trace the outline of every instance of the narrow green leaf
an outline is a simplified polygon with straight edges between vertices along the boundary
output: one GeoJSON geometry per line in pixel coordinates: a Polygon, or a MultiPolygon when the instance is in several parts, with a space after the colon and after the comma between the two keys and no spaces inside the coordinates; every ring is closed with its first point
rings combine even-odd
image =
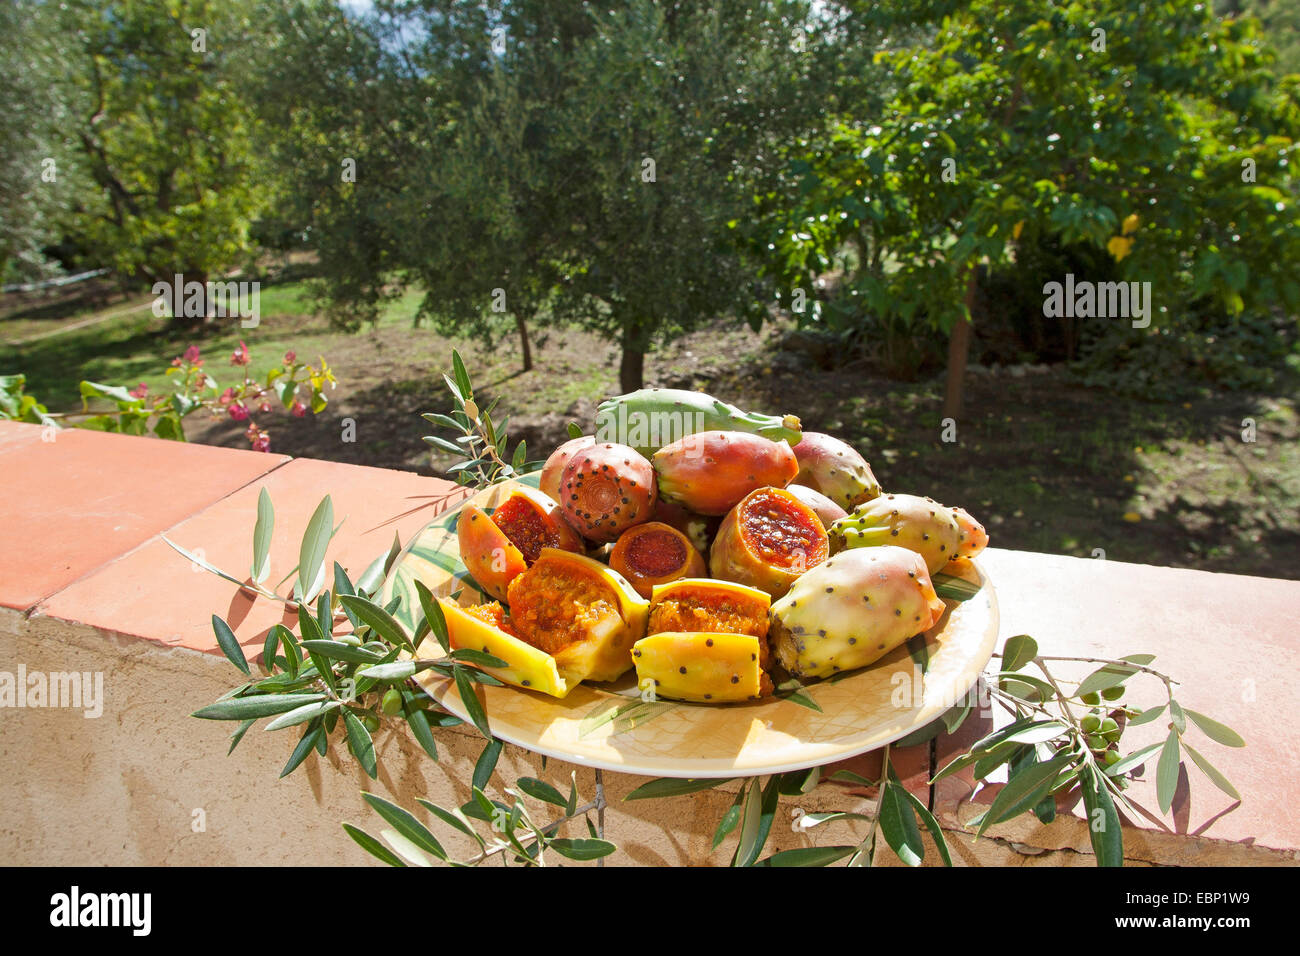
{"type": "Polygon", "coordinates": [[[911,804],[913,809],[929,831],[946,867],[952,867],[952,861],[947,843],[940,824],[922,801],[904,787],[901,787],[902,792],[911,804]]]}
{"type": "Polygon", "coordinates": [[[298,580],[298,591],[303,601],[309,603],[324,584],[324,558],[333,530],[333,511],[331,497],[326,495],[319,504],[309,521],[300,546],[298,580]]]}
{"type": "Polygon", "coordinates": [[[469,399],[473,396],[470,380],[465,366],[457,350],[453,349],[452,356],[454,378],[462,398],[469,399]]]}
{"type": "Polygon", "coordinates": [[[1074,693],[1076,697],[1099,692],[1121,684],[1138,671],[1136,666],[1128,666],[1124,664],[1107,664],[1088,675],[1079,685],[1074,693]]]}
{"type": "Polygon", "coordinates": [[[230,720],[240,720],[253,719],[287,712],[305,704],[326,699],[324,694],[276,694],[234,698],[214,703],[191,714],[191,716],[203,719],[230,720]]]}
{"type": "Polygon", "coordinates": [[[1156,707],[1149,708],[1137,716],[1129,718],[1127,722],[1127,727],[1132,727],[1147,723],[1152,721],[1159,717],[1165,710],[1165,705],[1162,704],[1156,707]]]}
{"type": "Polygon", "coordinates": [[[414,649],[402,626],[386,610],[369,600],[357,595],[341,595],[339,599],[341,604],[352,611],[361,622],[372,629],[375,636],[391,645],[405,647],[413,651],[414,649]]]}
{"type": "Polygon", "coordinates": [[[454,670],[454,680],[463,703],[473,723],[485,737],[491,740],[492,735],[486,715],[464,667],[456,666],[454,670]]]}
{"type": "Polygon", "coordinates": [[[1072,754],[1062,753],[1045,763],[1037,763],[1023,770],[1002,787],[978,826],[977,836],[981,835],[990,826],[1032,809],[1048,792],[1056,778],[1074,758],[1072,754]]]}
{"type": "Polygon", "coordinates": [[[473,828],[459,810],[449,811],[423,798],[417,798],[417,801],[433,814],[445,823],[477,841],[480,846],[484,846],[484,840],[473,828]]]}
{"type": "Polygon", "coordinates": [[[1038,646],[1036,642],[1031,636],[1022,634],[1009,638],[1004,645],[1002,656],[1004,671],[1013,672],[1018,670],[1033,660],[1038,654],[1038,646]]]}
{"type": "Polygon", "coordinates": [[[266,580],[270,572],[269,553],[275,522],[274,509],[267,489],[263,485],[259,494],[256,520],[253,537],[253,559],[251,569],[251,577],[253,581],[260,584],[266,580]]]}
{"type": "Polygon", "coordinates": [[[761,797],[758,778],[751,778],[748,786],[744,790],[745,794],[741,809],[741,824],[739,841],[732,860],[732,866],[746,865],[742,861],[746,859],[756,859],[758,854],[755,848],[761,821],[761,797]]]}
{"type": "Polygon", "coordinates": [[[1091,842],[1099,867],[1122,867],[1124,862],[1121,824],[1112,798],[1106,783],[1091,765],[1086,765],[1082,775],[1083,784],[1082,789],[1091,842]]]}
{"type": "Polygon", "coordinates": [[[1200,713],[1187,708],[1185,714],[1205,735],[1216,742],[1229,747],[1244,747],[1246,743],[1242,737],[1230,728],[1200,713]]]}
{"type": "Polygon", "coordinates": [[[431,631],[445,654],[450,654],[449,635],[444,614],[440,605],[423,582],[416,580],[415,585],[420,605],[431,631]]]}
{"type": "Polygon", "coordinates": [[[615,852],[617,848],[615,844],[599,838],[579,839],[560,838],[549,841],[548,848],[568,858],[581,861],[596,859],[607,856],[615,852]]]}
{"type": "Polygon", "coordinates": [[[678,796],[713,789],[731,781],[733,778],[683,779],[677,778],[658,778],[639,786],[624,797],[624,801],[678,796]]]}
{"type": "Polygon", "coordinates": [[[257,593],[255,589],[245,582],[217,568],[199,556],[176,544],[164,535],[160,535],[163,541],[176,551],[196,565],[213,574],[236,585],[242,590],[257,593]]]}
{"type": "Polygon", "coordinates": [[[281,779],[293,772],[306,758],[317,744],[318,737],[323,736],[323,731],[318,724],[313,723],[306,728],[289,759],[279,775],[281,779]]]}
{"type": "Polygon", "coordinates": [[[567,808],[566,798],[553,785],[531,777],[521,777],[516,782],[516,786],[525,793],[537,799],[562,808],[567,808]]]}
{"type": "Polygon", "coordinates": [[[256,722],[256,718],[251,718],[243,721],[240,726],[231,736],[231,743],[228,750],[228,756],[230,755],[241,740],[249,728],[256,722]]]}
{"type": "Polygon", "coordinates": [[[508,662],[489,653],[469,648],[462,648],[454,651],[449,655],[452,660],[468,663],[478,667],[504,668],[509,666],[508,662]]]}
{"type": "Polygon", "coordinates": [[[309,703],[278,716],[267,724],[266,731],[272,731],[304,723],[342,705],[340,701],[327,700],[322,702],[309,703]]]}
{"type": "Polygon", "coordinates": [[[1177,730],[1171,730],[1162,748],[1157,767],[1157,788],[1158,802],[1162,813],[1169,813],[1175,793],[1181,764],[1179,745],[1179,736],[1177,730]]]}
{"type": "Polygon", "coordinates": [[[343,713],[346,729],[354,754],[367,774],[373,779],[377,776],[377,765],[374,748],[373,740],[359,718],[349,709],[345,709],[343,713]]]}
{"type": "Polygon", "coordinates": [[[424,711],[414,706],[408,706],[405,713],[406,719],[417,741],[429,756],[435,761],[439,761],[439,755],[429,722],[424,711]]]}
{"type": "Polygon", "coordinates": [[[1196,764],[1217,787],[1226,794],[1236,800],[1241,801],[1241,796],[1223,774],[1198,752],[1185,742],[1182,745],[1196,764]]]}
{"type": "Polygon", "coordinates": [[[570,422],[566,427],[566,431],[571,439],[583,437],[583,432],[581,426],[575,422],[570,422]]]}
{"type": "Polygon", "coordinates": [[[744,867],[751,867],[760,856],[769,834],[779,799],[779,775],[772,775],[760,793],[757,788],[758,779],[754,780],[754,796],[757,806],[757,818],[752,828],[747,810],[743,816],[741,838],[733,865],[744,867]]]}
{"type": "Polygon", "coordinates": [[[342,826],[352,839],[370,854],[391,866],[398,867],[406,867],[405,863],[378,840],[356,827],[345,822],[342,826]]]}
{"type": "Polygon", "coordinates": [[[417,819],[404,809],[372,793],[362,792],[363,799],[387,822],[391,825],[405,838],[420,848],[443,860],[447,859],[446,852],[430,831],[417,819]]]}
{"type": "Polygon", "coordinates": [[[1171,699],[1169,702],[1169,708],[1171,721],[1174,727],[1180,735],[1186,731],[1186,717],[1182,708],[1176,700],[1171,699]]]}
{"type": "Polygon", "coordinates": [[[808,847],[781,851],[759,862],[756,866],[767,867],[825,867],[854,853],[857,846],[842,846],[808,847]]]}
{"type": "Polygon", "coordinates": [[[358,678],[368,678],[374,681],[386,682],[403,681],[413,676],[420,669],[415,661],[406,660],[373,665],[358,669],[355,674],[358,678]]]}
{"type": "Polygon", "coordinates": [[[485,790],[497,763],[503,747],[503,742],[498,739],[490,739],[476,762],[472,778],[473,786],[481,790],[485,790]]]}
{"type": "Polygon", "coordinates": [[[738,791],[732,803],[724,814],[715,831],[711,846],[711,852],[716,849],[730,834],[734,830],[740,819],[741,808],[746,789],[742,786],[738,791]]]}
{"type": "Polygon", "coordinates": [[[1109,767],[1104,768],[1106,775],[1113,777],[1120,776],[1141,765],[1154,753],[1162,749],[1164,743],[1157,743],[1141,749],[1128,755],[1109,767]]]}
{"type": "Polygon", "coordinates": [[[980,585],[969,582],[959,577],[937,572],[931,576],[936,595],[942,599],[962,602],[972,599],[980,591],[980,585]]]}
{"type": "Polygon", "coordinates": [[[315,652],[328,659],[367,665],[375,664],[384,658],[384,654],[347,643],[334,640],[313,638],[302,641],[301,646],[310,652],[315,652]]]}
{"type": "Polygon", "coordinates": [[[213,614],[211,620],[219,647],[230,661],[246,675],[250,674],[249,666],[239,643],[232,631],[225,621],[217,615],[213,614]]]}
{"type": "Polygon", "coordinates": [[[909,802],[897,793],[904,788],[888,780],[881,793],[879,816],[879,825],[883,836],[900,860],[910,866],[918,866],[923,860],[924,848],[915,817],[909,802]]]}

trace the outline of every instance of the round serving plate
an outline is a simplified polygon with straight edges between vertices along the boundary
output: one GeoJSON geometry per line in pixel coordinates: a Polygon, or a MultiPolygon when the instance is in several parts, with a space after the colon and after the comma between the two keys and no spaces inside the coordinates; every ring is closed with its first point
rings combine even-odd
{"type": "MultiPolygon", "coordinates": [[[[993,586],[976,561],[954,561],[943,572],[980,586],[974,596],[963,602],[947,600],[948,610],[936,625],[870,666],[800,687],[792,682],[778,686],[777,695],[758,701],[720,705],[641,700],[632,671],[613,684],[581,684],[562,700],[517,687],[474,684],[495,736],[530,750],[580,765],[626,773],[687,778],[748,776],[790,771],[833,762],[884,746],[926,725],[963,700],[991,658],[998,631],[998,610],[993,586]]],[[[436,595],[447,597],[458,591],[462,606],[491,600],[479,592],[460,561],[455,527],[458,508],[440,515],[413,539],[390,571],[383,593],[383,603],[403,597],[394,614],[412,633],[421,617],[414,581],[421,581],[436,595]]],[[[415,677],[447,711],[469,720],[455,683],[430,670],[415,677]]],[[[467,500],[489,511],[509,495],[512,482],[493,485],[467,500]]],[[[421,656],[442,656],[441,648],[430,638],[421,645],[421,656]]],[[[535,474],[520,482],[536,487],[535,474]]]]}

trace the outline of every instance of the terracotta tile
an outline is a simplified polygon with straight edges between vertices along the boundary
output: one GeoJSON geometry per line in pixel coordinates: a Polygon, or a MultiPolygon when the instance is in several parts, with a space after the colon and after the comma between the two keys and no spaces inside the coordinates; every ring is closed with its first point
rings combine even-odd
{"type": "Polygon", "coordinates": [[[0,549],[0,605],[25,610],[96,568],[148,540],[152,536],[289,460],[283,456],[76,429],[59,430],[50,441],[42,440],[42,427],[5,422],[0,430],[0,465],[5,479],[0,485],[0,508],[5,546],[0,549]]]}
{"type": "MultiPolygon", "coordinates": [[[[1300,746],[1292,730],[1300,721],[1300,640],[1293,625],[1295,608],[1300,605],[1300,582],[1195,571],[993,549],[983,560],[998,592],[1001,615],[1001,643],[1014,634],[1031,633],[1043,655],[1117,657],[1143,652],[1157,655],[1151,666],[1180,682],[1174,693],[1183,707],[1199,711],[1236,730],[1247,742],[1246,748],[1221,747],[1190,726],[1185,739],[1227,776],[1244,798],[1240,804],[1216,789],[1184,752],[1185,771],[1170,814],[1160,815],[1155,789],[1155,758],[1127,792],[1134,802],[1154,812],[1160,822],[1140,820],[1141,828],[1276,848],[1300,848],[1300,825],[1290,811],[1290,795],[1300,788],[1300,746]]],[[[983,735],[1009,721],[1001,707],[994,704],[991,714],[972,715],[954,738],[939,736],[939,768],[983,735]]],[[[1163,717],[1125,732],[1120,744],[1124,754],[1161,741],[1168,735],[1168,718],[1163,717]]],[[[1139,675],[1129,680],[1129,702],[1143,708],[1166,702],[1163,684],[1154,677],[1139,675]]],[[[961,779],[940,781],[940,798],[947,809],[971,792],[970,774],[961,779]]],[[[1098,665],[1051,663],[1053,674],[1079,680],[1098,665]]]]}
{"type": "MultiPolygon", "coordinates": [[[[268,586],[273,586],[297,565],[301,536],[318,503],[327,494],[331,495],[336,525],[343,522],[327,554],[327,566],[338,560],[355,580],[376,556],[387,551],[396,532],[405,544],[448,503],[464,497],[464,489],[442,480],[410,473],[298,458],[165,532],[168,539],[192,551],[202,549],[204,560],[243,579],[248,575],[252,556],[252,535],[260,489],[266,486],[276,511],[268,586]]],[[[232,584],[193,565],[158,537],[128,557],[104,568],[58,594],[37,609],[41,613],[171,645],[218,653],[210,619],[214,613],[229,621],[251,662],[260,651],[268,628],[285,619],[282,604],[242,593],[232,584]]],[[[291,593],[291,581],[275,589],[279,594],[291,593]]]]}

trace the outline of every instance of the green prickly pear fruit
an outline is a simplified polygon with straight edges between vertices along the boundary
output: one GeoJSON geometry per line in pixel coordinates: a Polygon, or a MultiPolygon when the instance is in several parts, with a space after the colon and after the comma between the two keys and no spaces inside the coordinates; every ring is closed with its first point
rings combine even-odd
{"type": "Polygon", "coordinates": [[[957,555],[961,537],[960,527],[951,510],[928,498],[899,494],[888,494],[858,506],[849,516],[834,523],[828,531],[832,554],[849,549],[885,545],[897,545],[921,554],[931,575],[941,569],[957,555]]]}
{"type": "Polygon", "coordinates": [[[845,551],[801,574],[784,597],[772,604],[769,639],[781,664],[796,678],[814,678],[869,665],[914,635],[928,630],[942,617],[946,605],[936,595],[923,558],[914,552],[894,545],[845,551]]]}
{"type": "Polygon", "coordinates": [[[792,445],[800,441],[801,433],[800,420],[794,415],[776,416],[747,412],[701,392],[673,389],[649,388],[608,399],[596,408],[596,441],[627,444],[648,458],[662,448],[688,436],[707,431],[734,431],[759,435],[773,441],[785,441],[792,445]]]}
{"type": "Polygon", "coordinates": [[[793,451],[800,467],[793,483],[806,486],[826,496],[841,507],[848,509],[877,497],[881,492],[881,488],[865,459],[849,445],[837,438],[823,433],[805,432],[793,451]]]}

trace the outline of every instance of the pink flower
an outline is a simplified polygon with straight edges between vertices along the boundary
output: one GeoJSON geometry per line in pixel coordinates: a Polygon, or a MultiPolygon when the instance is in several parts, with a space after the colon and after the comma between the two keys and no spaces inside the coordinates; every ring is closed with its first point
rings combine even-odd
{"type": "Polygon", "coordinates": [[[251,421],[245,433],[247,439],[251,442],[255,440],[262,432],[254,422],[251,421]]]}
{"type": "Polygon", "coordinates": [[[244,342],[241,340],[238,349],[232,353],[231,364],[238,366],[245,366],[249,364],[250,360],[248,349],[244,342]]]}
{"type": "Polygon", "coordinates": [[[200,349],[196,346],[192,345],[187,348],[183,354],[184,361],[193,364],[197,364],[200,360],[200,349]]]}
{"type": "Polygon", "coordinates": [[[262,432],[252,443],[252,450],[262,452],[269,452],[269,433],[262,432]]]}
{"type": "Polygon", "coordinates": [[[283,365],[294,365],[296,358],[296,352],[292,350],[285,352],[283,365]]]}
{"type": "Polygon", "coordinates": [[[262,413],[267,413],[271,411],[271,404],[267,401],[262,401],[259,407],[259,411],[262,413]]]}
{"type": "Polygon", "coordinates": [[[130,390],[128,394],[137,399],[142,399],[146,397],[148,391],[148,387],[146,383],[141,382],[135,389],[130,390]]]}
{"type": "Polygon", "coordinates": [[[205,373],[201,373],[196,377],[195,384],[198,389],[201,389],[205,387],[207,383],[207,377],[205,373]]]}
{"type": "Polygon", "coordinates": [[[218,401],[222,405],[227,405],[235,400],[235,391],[232,387],[228,387],[219,397],[218,401]]]}
{"type": "Polygon", "coordinates": [[[290,409],[292,415],[296,417],[305,417],[307,412],[306,406],[299,400],[296,399],[290,409]]]}
{"type": "Polygon", "coordinates": [[[178,356],[171,361],[171,365],[174,367],[180,367],[182,364],[182,358],[178,356]]]}
{"type": "Polygon", "coordinates": [[[228,411],[230,418],[236,421],[243,421],[248,419],[249,415],[247,408],[241,403],[236,402],[229,406],[228,411]]]}

